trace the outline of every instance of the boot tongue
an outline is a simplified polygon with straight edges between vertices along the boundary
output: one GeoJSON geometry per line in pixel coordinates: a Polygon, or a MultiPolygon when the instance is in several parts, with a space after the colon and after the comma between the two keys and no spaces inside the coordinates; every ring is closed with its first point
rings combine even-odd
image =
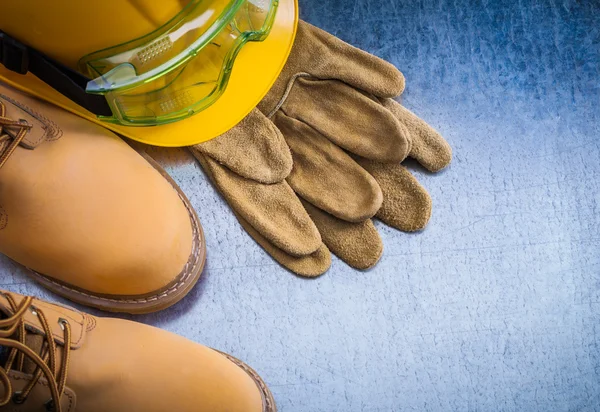
{"type": "MultiPolygon", "coordinates": [[[[32,332],[26,331],[26,337],[25,342],[27,346],[37,354],[39,354],[43,346],[45,339],[43,336],[31,333],[32,332]]],[[[24,366],[22,372],[28,374],[32,374],[36,368],[36,364],[32,361],[26,356],[25,359],[24,366]]]]}
{"type": "MultiPolygon", "coordinates": [[[[45,337],[30,332],[26,330],[25,344],[32,350],[39,355],[44,343],[45,337]]],[[[4,346],[0,346],[0,367],[3,367],[6,363],[10,354],[11,349],[4,346]]],[[[34,363],[26,356],[22,372],[28,374],[33,373],[36,367],[35,363],[34,363]]],[[[0,311],[0,320],[9,317],[2,311],[0,311]]]]}

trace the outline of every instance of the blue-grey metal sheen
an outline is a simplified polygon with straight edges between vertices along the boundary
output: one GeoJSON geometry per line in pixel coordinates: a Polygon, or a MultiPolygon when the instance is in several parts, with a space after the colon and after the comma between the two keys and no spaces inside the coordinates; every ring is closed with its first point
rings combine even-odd
{"type": "MultiPolygon", "coordinates": [[[[277,265],[242,229],[229,209],[185,151],[151,151],[176,178],[199,212],[208,242],[208,268],[197,286],[184,301],[164,312],[136,318],[233,354],[256,368],[273,390],[280,412],[516,411],[600,411],[600,2],[596,0],[351,0],[300,0],[302,18],[399,66],[408,81],[403,103],[439,130],[454,148],[454,163],[442,174],[430,175],[411,162],[411,168],[433,197],[433,214],[428,227],[421,233],[406,234],[378,224],[386,248],[380,264],[367,273],[356,272],[335,259],[329,273],[313,281],[297,278],[277,265]]],[[[22,269],[3,257],[0,261],[0,287],[57,299],[28,281],[22,269]]]]}

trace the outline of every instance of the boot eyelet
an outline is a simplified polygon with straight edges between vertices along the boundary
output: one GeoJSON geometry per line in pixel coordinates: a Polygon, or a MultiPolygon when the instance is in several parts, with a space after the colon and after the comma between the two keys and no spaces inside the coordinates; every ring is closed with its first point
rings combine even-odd
{"type": "Polygon", "coordinates": [[[30,312],[35,316],[37,316],[38,315],[37,310],[37,308],[33,305],[29,307],[30,312]]]}
{"type": "Polygon", "coordinates": [[[54,399],[49,399],[49,400],[45,402],[45,408],[47,412],[54,412],[55,410],[55,404],[53,400],[54,399]]]}
{"type": "Polygon", "coordinates": [[[58,323],[62,330],[64,331],[65,329],[65,325],[69,323],[68,322],[67,320],[63,318],[59,318],[58,323]]]}
{"type": "Polygon", "coordinates": [[[12,402],[15,404],[23,404],[25,401],[27,399],[21,396],[22,392],[20,391],[18,391],[14,393],[12,397],[12,402]]]}

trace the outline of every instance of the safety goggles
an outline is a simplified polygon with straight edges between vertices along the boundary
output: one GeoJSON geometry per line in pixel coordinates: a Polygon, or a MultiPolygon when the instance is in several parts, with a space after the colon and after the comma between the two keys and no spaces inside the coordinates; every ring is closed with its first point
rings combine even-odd
{"type": "Polygon", "coordinates": [[[89,54],[80,59],[77,73],[55,62],[46,56],[21,44],[0,31],[0,46],[5,47],[5,55],[11,55],[3,64],[9,69],[22,73],[30,71],[60,92],[106,121],[129,126],[149,126],[170,123],[187,118],[205,109],[217,100],[226,88],[236,56],[247,42],[265,40],[273,24],[279,0],[192,0],[174,18],[153,32],[134,40],[89,54]]]}

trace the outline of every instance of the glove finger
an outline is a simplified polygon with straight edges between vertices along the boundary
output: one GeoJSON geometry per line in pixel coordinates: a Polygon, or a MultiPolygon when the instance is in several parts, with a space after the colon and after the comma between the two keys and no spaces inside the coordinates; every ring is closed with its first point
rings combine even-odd
{"type": "Polygon", "coordinates": [[[394,115],[377,101],[339,81],[333,80],[324,81],[311,78],[298,78],[291,92],[281,109],[289,116],[301,120],[315,128],[323,135],[336,144],[350,152],[362,157],[383,162],[400,162],[405,159],[411,149],[408,130],[394,115]]]}
{"type": "Polygon", "coordinates": [[[292,158],[288,147],[281,133],[274,124],[257,109],[255,109],[236,126],[222,135],[209,141],[191,147],[192,153],[199,152],[205,154],[225,166],[238,175],[258,182],[270,184],[283,181],[289,174],[292,168],[292,158]]]}
{"type": "Polygon", "coordinates": [[[450,164],[452,157],[452,149],[446,141],[438,132],[417,116],[397,102],[391,99],[382,99],[382,104],[392,112],[400,122],[404,124],[410,133],[410,138],[412,145],[409,156],[415,159],[427,169],[432,172],[436,172],[444,168],[450,164]]]}
{"type": "Polygon", "coordinates": [[[321,234],[323,241],[329,250],[350,266],[357,269],[362,270],[368,269],[376,265],[380,258],[383,252],[383,243],[378,232],[370,219],[356,223],[352,223],[341,220],[315,207],[304,200],[302,203],[321,234]]]}
{"type": "Polygon", "coordinates": [[[210,157],[199,154],[197,159],[233,210],[237,213],[273,244],[287,253],[296,256],[303,256],[311,254],[321,247],[322,242],[319,232],[289,185],[285,181],[269,185],[259,183],[239,176],[222,166],[210,157]]]}
{"type": "Polygon", "coordinates": [[[275,117],[275,122],[284,135],[291,150],[294,163],[294,167],[287,181],[297,194],[321,209],[341,219],[352,222],[363,221],[375,215],[382,203],[382,194],[377,182],[346,153],[323,136],[319,132],[302,122],[286,116],[282,113],[278,113],[275,117]]]}
{"type": "Polygon", "coordinates": [[[324,243],[313,253],[305,256],[293,256],[278,248],[271,243],[238,214],[235,213],[238,220],[242,226],[246,231],[264,250],[280,264],[297,275],[305,277],[317,277],[327,272],[331,264],[331,254],[324,243]]]}
{"type": "MultiPolygon", "coordinates": [[[[291,59],[295,56],[299,58],[297,64],[302,65],[293,74],[304,71],[322,79],[338,79],[356,88],[380,97],[394,97],[399,95],[403,92],[405,84],[404,77],[400,71],[393,65],[378,57],[357,48],[322,30],[303,21],[300,20],[291,59]]],[[[293,59],[291,63],[297,63],[293,59]]]]}
{"type": "Polygon", "coordinates": [[[383,204],[375,216],[388,225],[403,231],[409,232],[423,229],[427,224],[431,215],[432,202],[428,193],[408,170],[399,164],[384,164],[370,161],[366,159],[357,159],[357,162],[377,180],[383,192],[383,204]]]}

